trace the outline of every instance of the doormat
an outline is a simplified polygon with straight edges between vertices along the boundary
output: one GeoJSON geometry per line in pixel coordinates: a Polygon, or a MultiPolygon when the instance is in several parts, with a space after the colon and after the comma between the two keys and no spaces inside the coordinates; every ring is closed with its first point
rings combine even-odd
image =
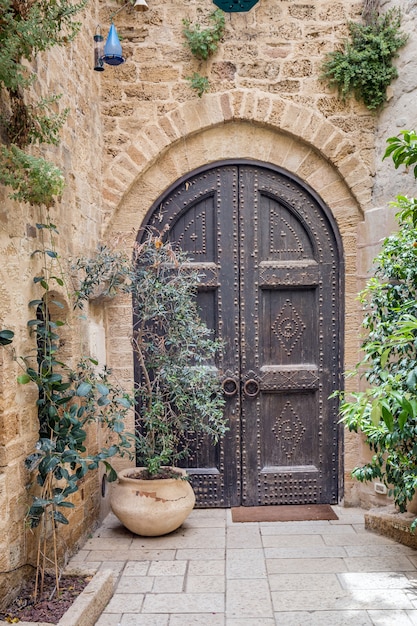
{"type": "Polygon", "coordinates": [[[302,521],[327,520],[337,520],[338,517],[330,505],[325,504],[317,505],[288,505],[266,506],[244,507],[232,507],[231,509],[233,522],[271,522],[302,521]]]}

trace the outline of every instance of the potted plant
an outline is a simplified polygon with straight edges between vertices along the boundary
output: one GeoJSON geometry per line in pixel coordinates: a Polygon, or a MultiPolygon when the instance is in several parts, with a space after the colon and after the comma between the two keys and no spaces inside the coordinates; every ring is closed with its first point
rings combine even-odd
{"type": "Polygon", "coordinates": [[[207,436],[216,443],[226,430],[223,408],[224,402],[220,382],[214,362],[220,346],[199,316],[196,298],[199,278],[185,254],[163,239],[161,234],[149,233],[145,241],[136,246],[128,288],[132,293],[135,313],[132,343],[138,369],[136,434],[137,438],[137,467],[119,472],[118,481],[112,489],[111,504],[113,511],[123,524],[133,532],[143,535],[161,535],[172,531],[180,526],[194,506],[195,496],[184,469],[178,468],[178,463],[189,456],[195,437],[207,436]]]}

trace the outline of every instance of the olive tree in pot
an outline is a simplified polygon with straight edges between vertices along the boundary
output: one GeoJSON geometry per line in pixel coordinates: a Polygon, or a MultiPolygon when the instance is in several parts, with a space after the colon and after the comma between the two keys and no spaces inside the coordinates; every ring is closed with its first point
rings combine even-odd
{"type": "Polygon", "coordinates": [[[223,409],[224,401],[220,382],[214,362],[221,345],[212,338],[212,333],[199,317],[196,299],[199,275],[193,270],[185,253],[176,249],[159,234],[150,233],[144,243],[137,245],[128,288],[132,292],[135,316],[132,342],[139,372],[136,392],[137,400],[137,467],[118,472],[118,483],[112,487],[111,508],[123,524],[134,533],[147,536],[156,536],[171,532],[180,526],[194,507],[195,497],[185,470],[176,466],[189,455],[196,437],[207,437],[215,443],[225,434],[226,427],[223,409]]]}

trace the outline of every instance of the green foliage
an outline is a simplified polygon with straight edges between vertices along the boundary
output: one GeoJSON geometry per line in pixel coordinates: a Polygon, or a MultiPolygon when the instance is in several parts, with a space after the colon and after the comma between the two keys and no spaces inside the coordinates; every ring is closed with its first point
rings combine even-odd
{"type": "Polygon", "coordinates": [[[38,526],[45,512],[50,511],[55,522],[68,523],[64,515],[58,509],[62,507],[73,508],[69,497],[78,490],[80,481],[89,470],[97,469],[100,463],[105,463],[109,481],[115,480],[117,476],[108,459],[117,454],[123,454],[131,448],[132,437],[125,433],[124,420],[127,412],[133,405],[133,399],[111,380],[109,369],[97,370],[97,363],[91,358],[83,358],[73,370],[57,359],[58,323],[35,319],[36,332],[45,347],[38,358],[40,366],[36,369],[29,367],[20,379],[21,384],[33,382],[38,386],[39,394],[38,405],[40,425],[40,435],[35,451],[26,458],[26,467],[31,472],[36,472],[36,482],[41,488],[41,495],[35,495],[28,513],[28,520],[32,528],[38,526]],[[88,454],[86,446],[87,428],[91,423],[100,424],[105,443],[96,454],[88,454]]]}
{"type": "MultiPolygon", "coordinates": [[[[417,489],[417,252],[417,200],[399,196],[393,205],[397,208],[398,231],[385,239],[380,253],[375,260],[375,275],[368,283],[360,297],[366,311],[362,327],[368,332],[362,344],[364,355],[354,374],[363,376],[370,386],[365,392],[354,394],[348,398],[343,394],[339,394],[342,398],[341,411],[342,419],[349,429],[364,434],[366,442],[374,453],[370,462],[354,470],[353,474],[359,481],[381,480],[388,486],[398,508],[403,512],[417,489]]],[[[416,162],[415,134],[404,130],[402,139],[390,138],[385,156],[392,156],[396,165],[416,162]]]]}
{"type": "Polygon", "coordinates": [[[21,61],[23,58],[31,62],[38,52],[45,51],[56,45],[64,45],[74,39],[80,27],[80,22],[74,21],[73,17],[85,6],[86,0],[75,4],[67,0],[37,0],[31,3],[21,2],[15,2],[11,0],[0,0],[0,81],[6,89],[16,90],[20,87],[26,87],[30,85],[35,77],[21,61]]]}
{"type": "MultiPolygon", "coordinates": [[[[190,20],[183,19],[183,35],[186,40],[184,45],[188,46],[193,56],[201,61],[205,61],[217,51],[219,43],[225,32],[225,20],[223,11],[217,9],[208,16],[213,25],[207,28],[202,28],[200,24],[191,25],[190,20]]],[[[208,78],[202,75],[198,72],[194,72],[191,76],[185,77],[189,83],[191,88],[195,90],[199,98],[210,90],[210,84],[208,78]]]]}
{"type": "Polygon", "coordinates": [[[21,362],[25,372],[17,378],[20,384],[35,383],[38,389],[39,438],[35,451],[26,458],[26,468],[35,474],[36,490],[27,516],[31,527],[37,527],[47,512],[55,522],[69,523],[59,508],[72,508],[70,497],[79,489],[79,482],[89,470],[94,470],[103,462],[110,480],[115,480],[116,474],[108,460],[115,455],[129,453],[134,437],[125,432],[124,420],[127,413],[134,406],[134,398],[112,380],[111,373],[106,367],[100,370],[96,361],[89,357],[81,358],[75,369],[59,359],[60,333],[65,322],[50,317],[50,306],[61,304],[50,295],[55,287],[64,287],[64,279],[60,274],[59,257],[56,251],[55,242],[58,231],[49,218],[46,222],[37,224],[41,248],[33,253],[42,257],[42,271],[32,279],[40,291],[39,296],[28,304],[35,314],[28,322],[28,328],[35,334],[37,347],[36,357],[25,357],[21,362]],[[101,439],[104,443],[96,453],[89,454],[86,447],[87,427],[92,423],[100,425],[101,439]]]}
{"type": "Polygon", "coordinates": [[[53,108],[60,96],[51,95],[41,99],[36,103],[29,105],[25,102],[25,91],[32,85],[36,78],[36,73],[30,70],[30,64],[39,52],[48,50],[56,45],[61,46],[73,40],[80,27],[80,22],[74,21],[74,16],[84,8],[87,0],[75,4],[68,0],[37,0],[33,2],[23,2],[11,0],[0,0],[0,88],[4,89],[3,95],[8,94],[8,100],[4,96],[3,111],[0,121],[7,145],[1,148],[0,161],[0,183],[11,187],[16,192],[10,197],[22,201],[49,206],[53,203],[53,197],[61,193],[63,186],[62,172],[42,159],[25,154],[21,149],[32,143],[43,143],[58,144],[58,134],[68,115],[68,108],[59,114],[53,108]]]}
{"type": "Polygon", "coordinates": [[[175,465],[179,460],[188,456],[193,438],[204,436],[216,442],[225,432],[226,428],[223,410],[224,402],[220,382],[214,360],[220,347],[212,338],[212,333],[200,319],[196,301],[197,288],[199,277],[190,268],[187,256],[157,236],[149,235],[146,241],[137,248],[131,284],[135,308],[133,346],[137,356],[142,382],[136,391],[139,405],[137,457],[138,465],[144,465],[152,475],[157,474],[162,465],[175,465]]]}
{"type": "Polygon", "coordinates": [[[386,100],[386,90],[392,80],[398,76],[397,70],[392,64],[392,60],[397,56],[397,52],[407,41],[407,36],[400,31],[401,19],[401,11],[395,8],[388,11],[382,16],[374,15],[368,24],[349,23],[350,40],[345,40],[344,51],[334,51],[327,54],[323,67],[322,78],[333,88],[337,88],[341,98],[345,99],[352,94],[358,101],[362,101],[368,109],[378,109],[386,100]]]}
{"type": "Polygon", "coordinates": [[[75,293],[75,307],[82,309],[85,302],[91,298],[98,289],[101,295],[107,297],[113,297],[122,289],[128,279],[130,272],[130,264],[126,255],[122,252],[115,251],[104,245],[100,245],[97,249],[96,255],[92,258],[81,258],[76,261],[72,268],[81,278],[79,286],[75,293]]]}
{"type": "MultiPolygon", "coordinates": [[[[409,166],[417,163],[417,135],[415,131],[409,131],[405,130],[400,132],[400,136],[391,137],[387,140],[388,146],[384,155],[384,159],[391,156],[396,169],[401,165],[409,166]]],[[[415,179],[417,177],[417,166],[416,164],[413,170],[415,179]]]]}
{"type": "Polygon", "coordinates": [[[33,156],[28,154],[16,146],[12,145],[8,148],[4,146],[0,147],[0,183],[10,187],[16,192],[9,196],[13,199],[23,201],[36,205],[44,205],[48,207],[54,203],[54,198],[62,193],[64,186],[64,180],[61,170],[42,158],[33,156]]]}
{"type": "Polygon", "coordinates": [[[36,105],[24,105],[23,96],[19,91],[13,93],[11,99],[11,113],[8,115],[3,115],[0,119],[8,138],[9,143],[22,147],[34,143],[46,143],[56,145],[59,143],[59,132],[67,119],[69,112],[68,108],[61,113],[57,113],[51,108],[61,97],[61,95],[51,96],[47,98],[40,99],[36,105]]]}
{"type": "Polygon", "coordinates": [[[3,346],[11,344],[13,340],[14,334],[14,332],[10,330],[6,329],[2,330],[0,330],[0,345],[4,345],[3,346]]]}
{"type": "Polygon", "coordinates": [[[145,242],[136,247],[133,264],[123,254],[119,256],[104,248],[100,248],[96,257],[88,261],[82,260],[79,267],[86,274],[78,292],[85,300],[95,286],[106,285],[109,276],[115,277],[113,293],[121,291],[130,293],[133,297],[135,314],[134,319],[133,348],[136,353],[141,382],[135,390],[138,405],[137,418],[137,463],[146,467],[150,476],[158,475],[162,466],[173,465],[188,456],[193,438],[204,436],[215,442],[227,431],[223,411],[224,402],[220,381],[214,362],[220,346],[212,337],[212,333],[199,317],[196,298],[199,275],[190,269],[188,257],[157,235],[150,234],[145,242]]]}
{"type": "Polygon", "coordinates": [[[185,78],[189,82],[192,89],[196,90],[198,96],[201,97],[205,93],[209,92],[210,88],[210,84],[208,78],[202,75],[195,71],[192,76],[185,78]]]}
{"type": "Polygon", "coordinates": [[[220,9],[216,9],[209,17],[213,24],[213,26],[203,29],[199,23],[192,25],[189,20],[183,19],[183,35],[186,40],[185,45],[187,45],[194,56],[200,60],[207,60],[209,56],[213,55],[217,50],[219,42],[223,36],[225,29],[225,21],[224,14],[220,9]]]}

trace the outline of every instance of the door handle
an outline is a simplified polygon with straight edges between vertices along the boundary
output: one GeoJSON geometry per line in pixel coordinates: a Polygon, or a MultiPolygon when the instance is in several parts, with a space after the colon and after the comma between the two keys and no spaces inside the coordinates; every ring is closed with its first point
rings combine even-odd
{"type": "Polygon", "coordinates": [[[224,395],[228,397],[231,397],[237,394],[238,388],[238,383],[236,379],[232,377],[226,377],[222,382],[222,387],[224,395]]]}
{"type": "Polygon", "coordinates": [[[247,397],[252,398],[256,397],[259,393],[260,389],[260,386],[258,381],[254,379],[249,379],[244,383],[243,390],[244,392],[247,397]]]}

